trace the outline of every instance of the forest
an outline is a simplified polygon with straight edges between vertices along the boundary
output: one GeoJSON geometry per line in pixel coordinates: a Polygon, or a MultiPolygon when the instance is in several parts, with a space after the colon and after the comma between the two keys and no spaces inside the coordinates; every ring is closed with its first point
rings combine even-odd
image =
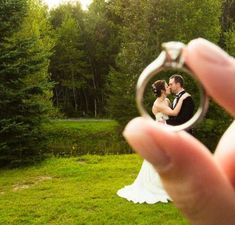
{"type": "MultiPolygon", "coordinates": [[[[161,51],[161,43],[169,41],[180,41],[186,44],[191,40],[200,37],[204,38],[220,46],[231,55],[235,57],[235,1],[231,0],[122,0],[94,0],[87,11],[82,10],[80,3],[70,3],[62,4],[51,10],[39,0],[0,0],[0,130],[0,162],[3,166],[10,161],[25,158],[33,158],[39,154],[45,146],[47,137],[42,130],[42,125],[56,118],[78,118],[115,119],[123,128],[130,119],[139,115],[136,108],[135,99],[135,90],[136,82],[142,70],[158,56],[161,51]]],[[[233,118],[211,100],[208,112],[203,122],[195,128],[195,136],[213,149],[218,140],[233,118]]],[[[189,80],[186,84],[189,89],[192,84],[189,80]]]]}

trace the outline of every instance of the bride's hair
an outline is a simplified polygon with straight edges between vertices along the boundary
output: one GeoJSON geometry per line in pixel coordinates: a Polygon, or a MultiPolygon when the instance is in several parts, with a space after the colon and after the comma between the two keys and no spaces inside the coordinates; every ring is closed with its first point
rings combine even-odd
{"type": "Polygon", "coordinates": [[[160,97],[161,95],[161,91],[163,91],[161,90],[166,91],[165,87],[166,81],[164,80],[158,80],[156,81],[152,84],[152,88],[154,93],[156,97],[160,97]]]}

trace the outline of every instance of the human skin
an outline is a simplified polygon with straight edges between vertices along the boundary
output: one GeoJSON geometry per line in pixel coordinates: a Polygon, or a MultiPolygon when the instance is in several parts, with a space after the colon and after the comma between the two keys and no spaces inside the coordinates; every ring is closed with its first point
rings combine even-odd
{"type": "MultiPolygon", "coordinates": [[[[126,127],[123,134],[127,141],[133,148],[137,152],[144,158],[153,164],[160,175],[165,188],[173,200],[173,202],[182,212],[191,224],[196,225],[228,225],[235,224],[235,122],[232,123],[222,136],[215,151],[214,155],[201,143],[196,139],[185,131],[175,132],[171,131],[166,125],[160,124],[145,118],[140,117],[132,120],[126,127]]],[[[215,45],[201,38],[190,42],[184,50],[183,55],[186,63],[204,86],[208,94],[221,106],[234,117],[235,115],[235,59],[230,56],[215,45]]]]}

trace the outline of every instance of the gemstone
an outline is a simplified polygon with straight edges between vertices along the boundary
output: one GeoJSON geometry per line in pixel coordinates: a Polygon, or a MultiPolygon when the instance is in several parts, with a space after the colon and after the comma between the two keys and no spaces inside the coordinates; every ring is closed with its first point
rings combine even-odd
{"type": "Polygon", "coordinates": [[[181,68],[183,66],[184,60],[182,56],[182,51],[185,46],[182,42],[167,42],[162,44],[162,47],[166,54],[165,66],[168,67],[181,68]]]}
{"type": "Polygon", "coordinates": [[[167,42],[162,44],[162,48],[165,50],[168,55],[169,57],[170,55],[171,60],[175,61],[181,54],[182,52],[182,50],[185,46],[186,45],[181,42],[177,42],[171,41],[173,42],[167,42]]]}

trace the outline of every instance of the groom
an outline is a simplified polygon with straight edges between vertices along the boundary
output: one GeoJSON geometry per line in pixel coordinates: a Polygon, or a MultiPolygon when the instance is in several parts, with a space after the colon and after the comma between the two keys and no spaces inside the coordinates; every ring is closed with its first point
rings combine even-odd
{"type": "MultiPolygon", "coordinates": [[[[188,96],[183,102],[182,106],[178,115],[176,116],[172,116],[167,120],[167,124],[175,126],[175,125],[179,125],[184,123],[188,121],[188,120],[192,118],[194,110],[194,104],[193,100],[191,96],[188,96]]],[[[173,102],[172,108],[174,109],[178,102],[178,101],[183,94],[185,93],[184,86],[184,80],[182,76],[177,74],[173,74],[169,79],[169,86],[172,94],[173,94],[176,96],[173,102]]],[[[187,131],[192,134],[192,130],[191,129],[187,131]]]]}

